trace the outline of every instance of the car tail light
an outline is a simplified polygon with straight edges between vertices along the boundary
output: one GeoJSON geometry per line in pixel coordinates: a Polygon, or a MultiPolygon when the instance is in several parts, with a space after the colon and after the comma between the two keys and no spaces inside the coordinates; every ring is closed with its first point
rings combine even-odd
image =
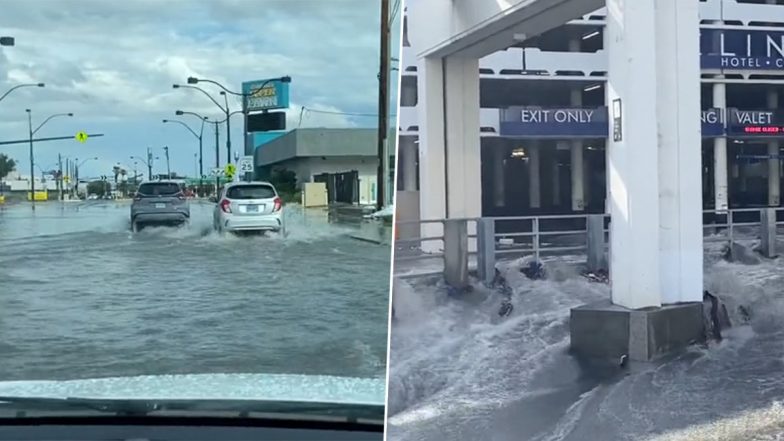
{"type": "Polygon", "coordinates": [[[183,200],[187,199],[186,198],[185,195],[181,192],[177,194],[178,199],[183,200]]]}
{"type": "Polygon", "coordinates": [[[280,197],[276,197],[274,200],[274,205],[273,212],[277,212],[277,211],[281,210],[281,209],[283,205],[282,199],[280,197]]]}
{"type": "Polygon", "coordinates": [[[231,202],[227,199],[223,199],[220,203],[221,210],[225,213],[231,213],[231,209],[230,206],[231,202]]]}

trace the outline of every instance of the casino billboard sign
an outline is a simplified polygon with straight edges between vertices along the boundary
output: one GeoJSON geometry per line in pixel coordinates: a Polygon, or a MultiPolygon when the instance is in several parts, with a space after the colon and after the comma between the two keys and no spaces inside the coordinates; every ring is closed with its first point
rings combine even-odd
{"type": "Polygon", "coordinates": [[[289,82],[283,80],[279,78],[271,79],[251,81],[242,83],[242,90],[245,97],[244,107],[248,112],[259,111],[263,111],[275,109],[284,109],[289,107],[289,82]]]}
{"type": "Polygon", "coordinates": [[[784,70],[784,31],[763,30],[702,28],[700,32],[701,67],[705,69],[738,70],[784,70]]]}

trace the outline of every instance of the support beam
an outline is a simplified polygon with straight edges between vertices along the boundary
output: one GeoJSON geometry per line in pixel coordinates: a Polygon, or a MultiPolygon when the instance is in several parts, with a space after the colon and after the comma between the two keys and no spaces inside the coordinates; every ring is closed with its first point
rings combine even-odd
{"type": "Polygon", "coordinates": [[[501,207],[505,206],[506,195],[505,194],[505,169],[507,153],[506,146],[502,143],[497,143],[493,142],[493,203],[495,207],[501,207]]]}
{"type": "Polygon", "coordinates": [[[403,191],[417,191],[417,162],[418,148],[412,137],[399,138],[402,163],[402,170],[400,171],[403,175],[403,191]]]}
{"type": "MultiPolygon", "coordinates": [[[[585,188],[585,168],[583,156],[583,140],[576,139],[571,141],[571,189],[572,199],[571,203],[573,211],[583,211],[585,208],[586,193],[585,188]]],[[[582,86],[574,87],[570,92],[570,105],[576,107],[581,107],[583,104],[583,93],[582,86]]],[[[569,52],[579,52],[581,48],[581,40],[577,39],[569,41],[569,52]]]]}
{"type": "MultiPolygon", "coordinates": [[[[714,192],[715,210],[728,210],[728,174],[727,151],[727,137],[717,137],[713,139],[714,145],[714,192]]],[[[713,106],[722,109],[726,109],[726,85],[723,83],[715,83],[713,86],[713,106]]]]}
{"type": "MultiPolygon", "coordinates": [[[[424,58],[419,60],[417,77],[419,94],[421,98],[418,108],[418,119],[420,123],[419,140],[420,189],[420,215],[422,220],[437,219],[442,219],[446,217],[445,135],[444,88],[443,60],[439,58],[424,58]]],[[[441,225],[433,224],[423,224],[421,233],[422,237],[442,236],[443,232],[441,225]]],[[[431,241],[424,243],[422,247],[424,251],[438,251],[438,246],[431,241]]]]}
{"type": "Polygon", "coordinates": [[[451,57],[444,60],[444,81],[446,149],[447,209],[447,217],[478,217],[482,216],[480,134],[479,60],[475,58],[457,58],[451,57]]]}
{"type": "MultiPolygon", "coordinates": [[[[777,207],[780,205],[780,191],[781,187],[779,141],[773,140],[768,142],[767,146],[769,158],[768,161],[768,206],[777,207]]],[[[779,108],[779,95],[777,90],[773,90],[768,92],[767,100],[768,108],[775,110],[779,108]]]]}
{"type": "Polygon", "coordinates": [[[609,169],[611,192],[611,249],[612,303],[630,309],[656,307],[669,303],[702,301],[701,151],[693,147],[700,144],[699,29],[698,5],[670,0],[637,0],[625,3],[614,0],[609,1],[605,43],[609,56],[607,98],[612,118],[616,117],[614,102],[620,98],[622,125],[622,139],[609,141],[609,169]],[[645,57],[629,56],[640,53],[651,54],[645,57]]]}
{"type": "Polygon", "coordinates": [[[536,141],[532,141],[528,154],[529,158],[528,162],[529,178],[529,207],[533,209],[537,209],[541,208],[541,192],[540,163],[540,146],[536,141]]]}

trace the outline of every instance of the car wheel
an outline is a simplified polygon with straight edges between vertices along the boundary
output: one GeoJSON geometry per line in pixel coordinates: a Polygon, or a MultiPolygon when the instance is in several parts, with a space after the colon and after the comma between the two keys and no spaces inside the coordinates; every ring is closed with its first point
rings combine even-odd
{"type": "Polygon", "coordinates": [[[141,231],[143,227],[142,226],[141,224],[135,221],[133,221],[132,224],[132,231],[133,233],[137,233],[141,231]]]}

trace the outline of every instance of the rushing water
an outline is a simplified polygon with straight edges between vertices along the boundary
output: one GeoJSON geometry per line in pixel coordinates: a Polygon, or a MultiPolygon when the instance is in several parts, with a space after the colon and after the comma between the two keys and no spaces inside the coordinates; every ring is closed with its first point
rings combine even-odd
{"type": "Polygon", "coordinates": [[[784,260],[765,261],[755,266],[720,261],[713,252],[706,257],[706,287],[724,300],[736,325],[721,343],[692,348],[674,359],[623,369],[617,366],[580,366],[567,352],[569,339],[568,320],[570,308],[609,296],[608,285],[589,282],[568,265],[549,264],[547,280],[530,281],[519,272],[520,262],[507,262],[501,269],[514,288],[512,315],[503,319],[498,316],[502,295],[480,288],[458,297],[450,296],[440,282],[396,280],[394,294],[396,320],[392,329],[389,390],[389,440],[627,440],[784,439],[784,364],[784,260]],[[751,311],[751,320],[745,325],[737,308],[742,305],[751,311]]]}
{"type": "Polygon", "coordinates": [[[295,205],[285,208],[289,237],[236,237],[212,233],[211,204],[192,203],[192,224],[185,229],[151,228],[134,235],[129,230],[129,204],[99,201],[82,203],[40,203],[34,211],[24,204],[0,209],[0,380],[61,380],[142,375],[244,373],[324,375],[381,378],[385,375],[390,248],[350,239],[347,228],[328,223],[322,212],[305,211],[295,205]]]}

